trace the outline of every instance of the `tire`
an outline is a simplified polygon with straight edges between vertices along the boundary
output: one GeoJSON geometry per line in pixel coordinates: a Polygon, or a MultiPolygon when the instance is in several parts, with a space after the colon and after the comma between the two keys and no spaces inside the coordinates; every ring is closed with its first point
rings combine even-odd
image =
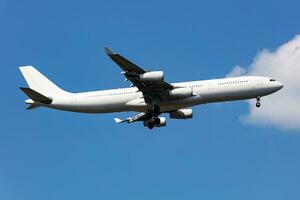
{"type": "Polygon", "coordinates": [[[148,124],[148,128],[151,129],[155,128],[154,127],[154,123],[150,122],[148,124]]]}
{"type": "Polygon", "coordinates": [[[161,124],[160,123],[160,118],[156,117],[155,119],[154,117],[154,123],[157,125],[161,124]]]}
{"type": "Polygon", "coordinates": [[[257,101],[256,106],[258,109],[261,105],[261,103],[259,102],[258,103],[257,101]]]}

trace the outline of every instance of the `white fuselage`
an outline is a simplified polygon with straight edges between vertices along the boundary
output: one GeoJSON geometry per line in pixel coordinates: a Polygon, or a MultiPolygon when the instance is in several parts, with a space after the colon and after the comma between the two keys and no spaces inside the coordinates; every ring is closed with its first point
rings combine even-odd
{"type": "MultiPolygon", "coordinates": [[[[266,77],[250,76],[245,76],[241,77],[229,78],[175,83],[172,86],[179,87],[188,87],[192,88],[193,94],[191,97],[176,99],[171,99],[167,101],[161,101],[158,103],[162,112],[166,112],[179,109],[206,103],[250,99],[265,96],[277,91],[283,87],[283,84],[266,77]]],[[[142,94],[135,86],[130,88],[126,88],[79,93],[69,93],[53,98],[53,102],[45,106],[52,108],[69,111],[87,113],[104,113],[130,111],[142,112],[146,112],[149,107],[145,102],[142,94]]]]}

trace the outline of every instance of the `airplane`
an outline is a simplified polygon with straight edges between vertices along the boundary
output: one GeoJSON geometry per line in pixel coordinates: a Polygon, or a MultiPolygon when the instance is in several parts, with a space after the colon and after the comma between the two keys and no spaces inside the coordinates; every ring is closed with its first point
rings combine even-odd
{"type": "Polygon", "coordinates": [[[189,119],[193,117],[193,113],[191,107],[198,105],[209,103],[251,99],[256,99],[256,107],[261,107],[261,97],[271,94],[281,89],[284,85],[280,82],[272,78],[259,76],[245,76],[226,78],[174,83],[169,83],[164,80],[164,71],[149,71],[140,67],[119,54],[114,52],[110,48],[105,47],[106,54],[121,68],[122,72],[126,79],[132,83],[129,88],[114,89],[77,93],[70,93],[60,88],[48,79],[32,66],[24,66],[18,67],[30,87],[19,87],[29,98],[24,103],[29,104],[28,111],[40,107],[44,107],[67,111],[86,113],[94,113],[133,112],[138,112],[135,116],[124,119],[114,118],[116,123],[131,123],[139,121],[143,123],[144,127],[152,128],[166,126],[166,118],[159,116],[163,113],[168,113],[171,119],[189,119]]]}

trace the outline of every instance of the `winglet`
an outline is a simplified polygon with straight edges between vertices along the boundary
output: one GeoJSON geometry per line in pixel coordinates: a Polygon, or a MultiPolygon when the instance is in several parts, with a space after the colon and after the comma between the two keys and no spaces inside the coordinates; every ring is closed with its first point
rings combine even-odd
{"type": "Polygon", "coordinates": [[[117,123],[121,123],[125,121],[118,118],[114,118],[114,121],[117,123]]]}
{"type": "Polygon", "coordinates": [[[112,50],[107,47],[104,47],[105,52],[106,50],[107,55],[111,55],[115,54],[112,50]]]}

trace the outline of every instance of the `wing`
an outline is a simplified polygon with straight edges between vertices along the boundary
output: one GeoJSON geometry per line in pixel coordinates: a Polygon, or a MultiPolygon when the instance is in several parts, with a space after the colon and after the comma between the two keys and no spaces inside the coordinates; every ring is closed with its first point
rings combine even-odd
{"type": "Polygon", "coordinates": [[[161,96],[168,91],[173,89],[172,85],[162,80],[161,81],[149,82],[142,82],[140,78],[140,74],[141,75],[148,72],[120,55],[111,51],[110,49],[105,47],[105,50],[107,54],[123,71],[122,73],[126,76],[126,79],[132,82],[133,86],[136,86],[144,95],[145,101],[147,102],[151,101],[152,97],[161,96]]]}

